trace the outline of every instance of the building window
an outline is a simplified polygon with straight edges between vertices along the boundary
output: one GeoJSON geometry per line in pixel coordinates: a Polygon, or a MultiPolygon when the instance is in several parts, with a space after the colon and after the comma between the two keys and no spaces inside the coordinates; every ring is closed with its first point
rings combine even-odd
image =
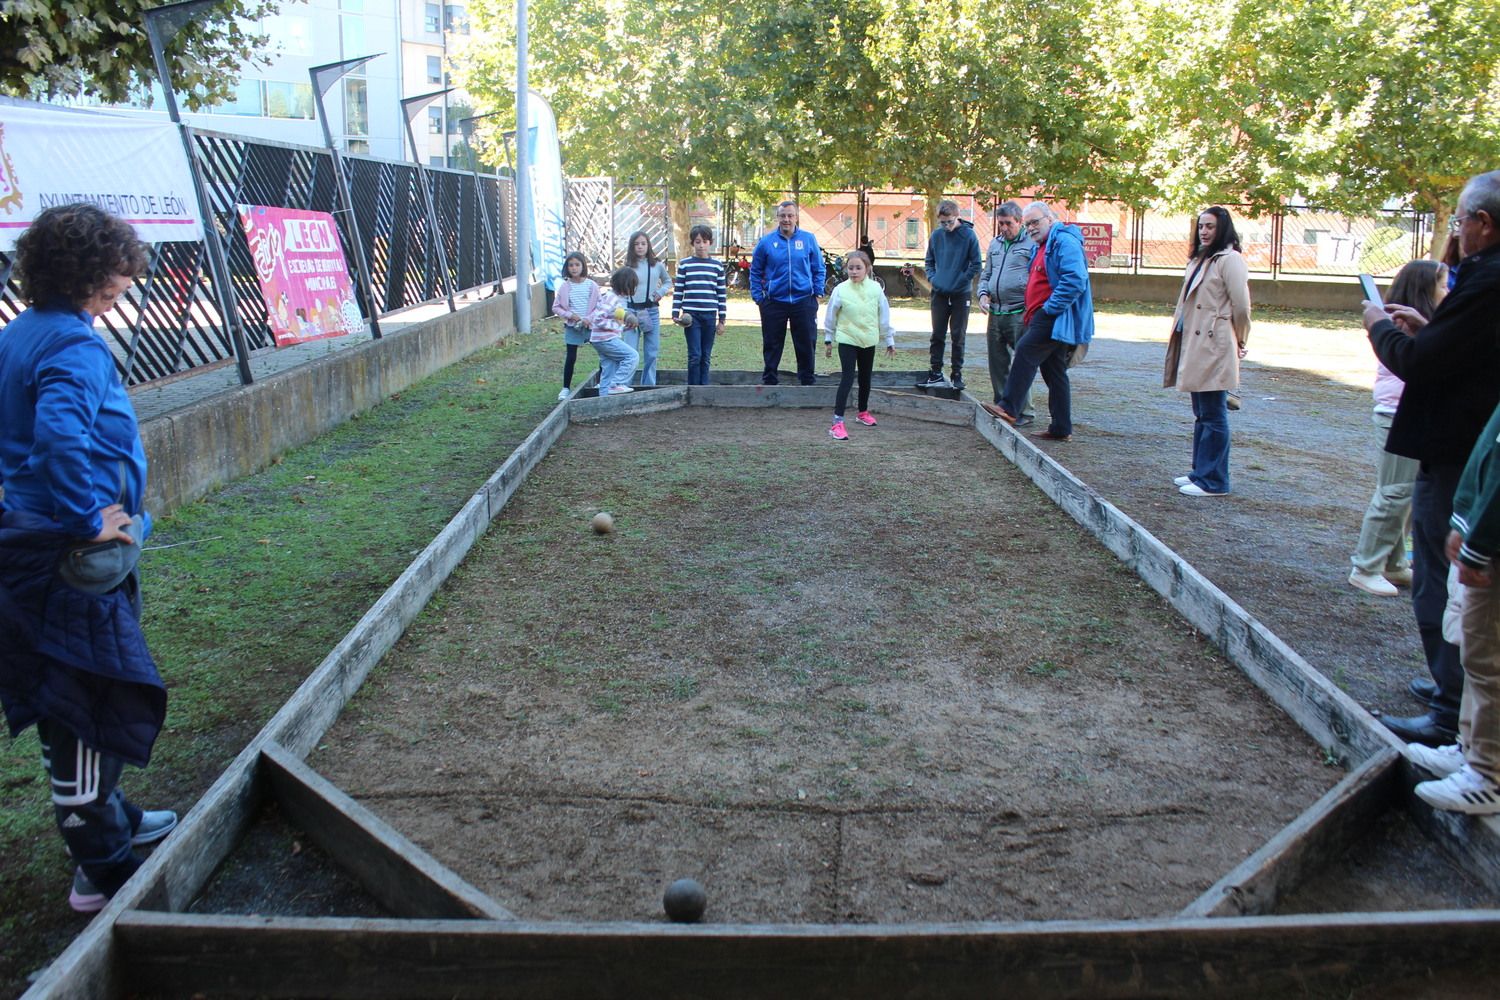
{"type": "Polygon", "coordinates": [[[443,130],[443,113],[441,108],[428,107],[428,132],[431,134],[442,134],[443,130]]]}
{"type": "Polygon", "coordinates": [[[445,5],[444,10],[444,30],[464,35],[469,35],[470,31],[465,7],[461,5],[445,5]]]}
{"type": "Polygon", "coordinates": [[[446,165],[444,156],[440,155],[433,155],[429,157],[429,166],[434,167],[445,167],[446,165]]]}
{"type": "Polygon", "coordinates": [[[313,52],[311,21],[309,17],[290,14],[277,14],[267,18],[263,24],[263,28],[270,37],[279,40],[283,55],[294,56],[311,56],[313,52]]]}
{"type": "MultiPolygon", "coordinates": [[[[366,41],[365,24],[363,18],[343,17],[340,21],[342,53],[345,58],[354,58],[370,54],[366,41]]],[[[357,69],[362,72],[363,67],[357,69]]]]}
{"type": "Polygon", "coordinates": [[[370,146],[368,140],[355,138],[349,138],[345,140],[345,147],[347,152],[357,154],[369,155],[370,151],[370,146]]]}
{"type": "Polygon", "coordinates": [[[426,57],[426,68],[427,82],[433,84],[442,83],[443,75],[440,56],[430,55],[426,57]]]}
{"type": "Polygon", "coordinates": [[[345,78],[344,83],[345,109],[345,133],[352,136],[369,136],[368,84],[365,79],[345,78]]]}
{"type": "Polygon", "coordinates": [[[263,116],[265,112],[261,80],[241,80],[236,86],[233,96],[225,102],[215,106],[212,110],[219,114],[247,116],[263,116]]]}
{"type": "Polygon", "coordinates": [[[436,3],[425,3],[424,10],[423,31],[430,33],[438,33],[441,28],[440,20],[441,16],[441,5],[436,3]]]}
{"type": "Polygon", "coordinates": [[[905,228],[905,246],[909,249],[916,249],[919,244],[919,220],[912,218],[906,221],[905,228]]]}
{"type": "Polygon", "coordinates": [[[314,104],[311,83],[272,82],[268,81],[265,86],[266,115],[275,118],[306,119],[310,120],[315,117],[314,104]]]}

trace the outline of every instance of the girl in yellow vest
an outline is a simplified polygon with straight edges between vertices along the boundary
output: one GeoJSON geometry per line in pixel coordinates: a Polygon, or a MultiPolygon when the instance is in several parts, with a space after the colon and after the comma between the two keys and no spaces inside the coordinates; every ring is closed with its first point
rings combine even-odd
{"type": "Polygon", "coordinates": [[[860,250],[850,252],[846,262],[847,280],[837,285],[828,301],[824,323],[826,356],[832,357],[833,343],[837,340],[842,372],[829,436],[841,441],[849,439],[844,420],[844,411],[857,368],[859,379],[859,388],[857,420],[867,426],[876,426],[876,421],[868,409],[871,376],[877,343],[881,334],[885,336],[887,357],[895,357],[894,336],[890,323],[889,305],[883,290],[868,278],[872,265],[870,257],[860,250]]]}

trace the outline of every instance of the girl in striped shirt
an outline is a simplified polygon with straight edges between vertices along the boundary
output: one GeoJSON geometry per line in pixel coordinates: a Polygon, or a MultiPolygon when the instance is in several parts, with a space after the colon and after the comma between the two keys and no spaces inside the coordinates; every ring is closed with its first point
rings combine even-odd
{"type": "Polygon", "coordinates": [[[716,336],[723,332],[727,308],[727,288],[723,263],[708,256],[714,239],[712,229],[705,225],[694,225],[689,232],[693,256],[679,261],[673,291],[674,321],[683,326],[688,350],[687,384],[707,385],[711,354],[716,336]]]}

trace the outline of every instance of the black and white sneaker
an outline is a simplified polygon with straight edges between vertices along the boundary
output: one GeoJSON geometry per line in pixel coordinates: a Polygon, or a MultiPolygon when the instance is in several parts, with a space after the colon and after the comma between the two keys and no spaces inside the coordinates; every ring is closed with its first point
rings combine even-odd
{"type": "Polygon", "coordinates": [[[948,380],[943,376],[941,372],[931,372],[926,380],[918,383],[919,387],[927,388],[948,387],[948,380]]]}
{"type": "Polygon", "coordinates": [[[1465,763],[1460,769],[1441,779],[1419,783],[1415,787],[1416,795],[1434,808],[1473,815],[1492,815],[1500,812],[1500,787],[1465,763]]]}

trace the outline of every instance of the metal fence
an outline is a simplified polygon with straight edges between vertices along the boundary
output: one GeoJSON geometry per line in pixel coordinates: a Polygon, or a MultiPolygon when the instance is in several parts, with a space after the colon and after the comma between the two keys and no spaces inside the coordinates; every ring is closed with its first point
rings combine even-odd
{"type": "MultiPolygon", "coordinates": [[[[1289,206],[1269,215],[1252,213],[1244,206],[1229,205],[1251,271],[1271,275],[1346,276],[1364,271],[1377,275],[1392,275],[1405,261],[1426,255],[1432,238],[1432,215],[1411,209],[1393,209],[1362,216],[1350,216],[1315,207],[1289,206]]],[[[801,224],[828,250],[847,253],[867,237],[880,261],[919,261],[924,255],[930,231],[925,198],[918,193],[858,190],[799,192],[795,197],[801,208],[801,224]]],[[[1125,274],[1184,268],[1197,215],[1133,209],[1121,203],[1085,199],[1074,204],[1052,203],[1066,222],[1092,223],[1094,232],[1109,234],[1092,266],[1125,274]]],[[[774,202],[747,201],[732,191],[699,191],[690,198],[686,213],[689,222],[714,225],[722,247],[750,247],[774,225],[774,202]]],[[[959,204],[961,217],[972,223],[983,247],[994,236],[993,207],[1008,196],[984,193],[953,193],[945,195],[959,204]]],[[[1028,195],[1013,197],[1023,207],[1032,200],[1028,195]]]]}
{"type": "Polygon", "coordinates": [[[660,258],[677,257],[667,188],[663,185],[622,185],[607,177],[568,179],[565,214],[566,250],[582,252],[590,263],[591,272],[597,276],[623,263],[630,236],[642,231],[648,236],[654,253],[660,258]]]}
{"type": "MultiPolygon", "coordinates": [[[[340,202],[334,158],[328,150],[190,129],[191,165],[207,194],[211,217],[205,220],[206,240],[217,240],[225,252],[230,289],[222,301],[215,293],[206,242],[153,244],[147,273],[135,282],[112,312],[96,319],[96,327],[112,348],[124,384],[133,386],[236,360],[248,381],[248,357],[238,356],[275,348],[251,253],[237,218],[237,204],[326,211],[336,219],[352,286],[362,287],[355,255],[362,251],[369,266],[375,318],[407,307],[475,289],[501,290],[502,279],[515,275],[515,196],[511,179],[360,156],[343,156],[359,238],[340,202]],[[421,187],[430,184],[437,224],[435,233],[427,216],[421,187]]],[[[0,323],[7,322],[23,309],[9,256],[0,251],[0,323]]]]}

